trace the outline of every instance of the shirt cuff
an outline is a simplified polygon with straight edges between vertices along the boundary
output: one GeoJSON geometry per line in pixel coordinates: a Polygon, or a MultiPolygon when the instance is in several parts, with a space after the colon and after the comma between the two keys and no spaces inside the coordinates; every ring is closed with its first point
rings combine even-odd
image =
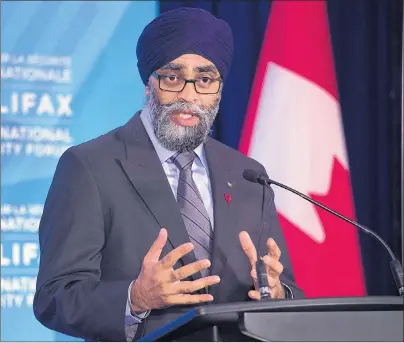
{"type": "Polygon", "coordinates": [[[282,284],[284,288],[285,294],[285,299],[293,299],[294,297],[294,295],[290,287],[287,285],[283,283],[282,284]]]}
{"type": "Polygon", "coordinates": [[[143,312],[133,312],[131,309],[131,297],[130,293],[131,287],[134,281],[132,281],[128,289],[128,295],[126,307],[125,320],[125,326],[130,326],[135,324],[139,324],[141,323],[143,319],[147,318],[150,312],[150,310],[143,312]]]}

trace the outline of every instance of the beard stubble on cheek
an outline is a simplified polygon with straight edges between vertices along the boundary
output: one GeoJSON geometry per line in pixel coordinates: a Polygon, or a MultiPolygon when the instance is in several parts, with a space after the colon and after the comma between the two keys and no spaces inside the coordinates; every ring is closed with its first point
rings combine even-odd
{"type": "Polygon", "coordinates": [[[212,106],[201,106],[189,103],[183,100],[173,101],[165,104],[161,104],[156,90],[150,86],[150,92],[147,101],[151,114],[152,124],[156,137],[165,148],[169,150],[178,152],[191,151],[207,140],[213,123],[218,112],[220,100],[220,93],[216,98],[212,106]],[[194,126],[182,126],[177,124],[173,121],[171,116],[176,113],[184,112],[191,112],[200,119],[194,126]]]}

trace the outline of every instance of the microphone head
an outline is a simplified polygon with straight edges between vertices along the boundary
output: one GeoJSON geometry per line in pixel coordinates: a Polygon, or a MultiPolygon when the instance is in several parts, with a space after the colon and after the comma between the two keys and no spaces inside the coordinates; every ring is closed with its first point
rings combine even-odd
{"type": "Polygon", "coordinates": [[[259,173],[256,172],[256,171],[249,169],[245,169],[243,173],[243,178],[247,180],[248,181],[255,183],[259,183],[258,177],[259,179],[259,173]]]}

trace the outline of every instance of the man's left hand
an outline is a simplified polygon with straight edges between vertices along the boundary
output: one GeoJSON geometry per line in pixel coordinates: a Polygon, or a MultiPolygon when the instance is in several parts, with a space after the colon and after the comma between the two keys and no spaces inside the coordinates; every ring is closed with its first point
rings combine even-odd
{"type": "MultiPolygon", "coordinates": [[[[285,298],[285,290],[279,278],[283,270],[283,266],[279,260],[281,252],[275,241],[271,237],[267,241],[268,254],[262,257],[262,259],[266,266],[267,275],[271,298],[276,299],[285,298]]],[[[252,269],[251,273],[254,283],[255,290],[252,290],[248,292],[249,297],[255,300],[260,300],[260,295],[258,289],[256,266],[257,258],[257,251],[249,235],[246,231],[242,231],[239,235],[241,245],[251,264],[252,269]]]]}

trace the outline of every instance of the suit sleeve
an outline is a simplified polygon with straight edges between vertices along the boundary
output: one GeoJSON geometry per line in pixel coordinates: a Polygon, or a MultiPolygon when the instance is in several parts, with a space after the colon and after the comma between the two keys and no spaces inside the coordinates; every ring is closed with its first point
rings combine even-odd
{"type": "Polygon", "coordinates": [[[275,203],[275,198],[274,193],[271,187],[265,187],[265,195],[263,207],[263,215],[266,220],[263,235],[266,239],[262,239],[261,245],[259,251],[267,251],[266,241],[270,236],[274,239],[281,251],[280,261],[284,268],[284,270],[280,277],[280,281],[292,290],[293,298],[304,298],[304,293],[298,286],[295,281],[291,262],[285,239],[280,225],[275,203]]]}
{"type": "Polygon", "coordinates": [[[40,256],[40,264],[34,301],[34,314],[42,324],[50,329],[87,340],[102,340],[125,341],[125,313],[128,291],[131,280],[106,281],[101,279],[100,266],[103,246],[105,242],[106,232],[104,225],[104,216],[97,184],[86,160],[71,148],[64,153],[60,159],[46,200],[39,230],[40,256]]]}

